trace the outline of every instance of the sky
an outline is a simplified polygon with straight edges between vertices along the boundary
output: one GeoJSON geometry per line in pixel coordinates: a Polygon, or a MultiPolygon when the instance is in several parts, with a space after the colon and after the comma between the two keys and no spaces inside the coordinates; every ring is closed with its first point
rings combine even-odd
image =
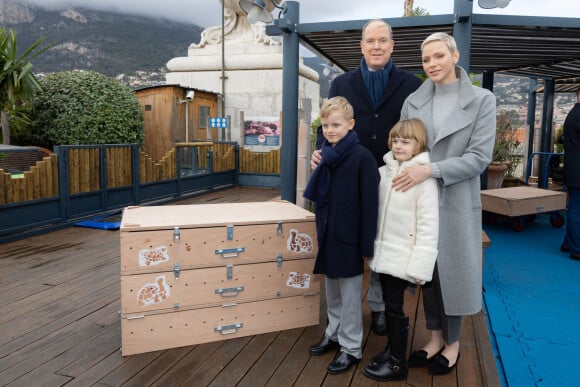
{"type": "MultiPolygon", "coordinates": [[[[221,4],[219,0],[28,0],[28,2],[45,7],[68,5],[95,9],[162,17],[172,20],[191,23],[204,27],[221,24],[221,4]]],[[[400,17],[403,13],[404,0],[299,0],[300,6],[300,23],[340,20],[358,20],[383,17],[400,17]]],[[[580,17],[580,0],[514,0],[505,8],[499,8],[491,10],[485,10],[478,7],[477,0],[473,0],[473,13],[535,16],[580,17]]],[[[424,8],[432,15],[453,13],[453,0],[414,0],[414,6],[424,8]]],[[[272,14],[277,15],[276,11],[272,14]]]]}

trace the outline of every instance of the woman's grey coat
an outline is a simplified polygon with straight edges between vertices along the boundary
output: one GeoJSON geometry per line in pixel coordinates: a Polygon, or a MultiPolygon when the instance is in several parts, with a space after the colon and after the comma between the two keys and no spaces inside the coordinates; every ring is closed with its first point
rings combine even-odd
{"type": "Polygon", "coordinates": [[[442,124],[436,139],[434,137],[432,104],[435,86],[431,80],[426,80],[421,87],[407,98],[402,108],[401,119],[418,118],[424,122],[427,130],[431,161],[439,167],[443,178],[438,180],[440,198],[439,235],[437,265],[445,311],[445,315],[470,315],[480,311],[482,303],[482,235],[481,216],[480,175],[490,163],[494,145],[496,122],[496,105],[495,96],[488,90],[473,86],[469,78],[463,69],[456,67],[459,80],[459,91],[458,106],[446,122],[442,124]]]}

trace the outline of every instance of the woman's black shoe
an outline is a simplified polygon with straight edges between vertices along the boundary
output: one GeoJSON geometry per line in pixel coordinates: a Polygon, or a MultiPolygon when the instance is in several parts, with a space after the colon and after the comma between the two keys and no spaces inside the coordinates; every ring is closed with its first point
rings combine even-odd
{"type": "Polygon", "coordinates": [[[449,365],[449,361],[444,355],[440,354],[434,355],[432,358],[432,363],[429,369],[429,373],[432,375],[445,375],[451,372],[456,366],[459,360],[460,353],[458,353],[457,359],[454,365],[450,367],[449,365]]]}
{"type": "Polygon", "coordinates": [[[331,350],[338,348],[339,344],[336,342],[331,340],[326,336],[324,336],[321,341],[309,347],[309,354],[312,355],[321,355],[331,350]]]}
{"type": "Polygon", "coordinates": [[[432,359],[437,355],[442,353],[444,346],[434,355],[430,358],[427,358],[428,353],[424,350],[417,350],[412,352],[409,358],[408,363],[408,367],[426,367],[432,365],[432,359]]]}

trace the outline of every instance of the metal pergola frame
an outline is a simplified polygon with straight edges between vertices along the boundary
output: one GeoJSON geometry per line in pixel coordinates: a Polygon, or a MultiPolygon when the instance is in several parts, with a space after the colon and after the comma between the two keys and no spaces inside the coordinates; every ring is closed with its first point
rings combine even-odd
{"type": "MultiPolygon", "coordinates": [[[[493,15],[473,14],[473,0],[454,0],[454,13],[435,16],[383,18],[392,26],[395,45],[393,60],[398,66],[417,73],[422,72],[420,54],[420,44],[431,32],[442,31],[455,36],[461,56],[458,64],[469,72],[483,73],[483,86],[492,89],[494,73],[530,78],[531,85],[539,80],[543,81],[544,102],[541,128],[542,132],[540,151],[549,151],[553,116],[553,96],[556,91],[563,91],[580,86],[580,18],[493,15]]],[[[363,26],[367,20],[355,20],[299,24],[299,2],[287,1],[282,4],[284,9],[279,18],[266,27],[266,34],[273,36],[282,35],[284,48],[283,71],[283,104],[281,164],[281,195],[284,200],[296,202],[296,177],[298,97],[298,72],[299,44],[303,45],[331,64],[345,71],[355,68],[360,63],[361,55],[359,43],[363,26]]],[[[533,118],[527,122],[532,135],[534,130],[533,118]]],[[[529,94],[535,98],[535,92],[529,94]]],[[[535,100],[531,104],[535,107],[535,100]]]]}

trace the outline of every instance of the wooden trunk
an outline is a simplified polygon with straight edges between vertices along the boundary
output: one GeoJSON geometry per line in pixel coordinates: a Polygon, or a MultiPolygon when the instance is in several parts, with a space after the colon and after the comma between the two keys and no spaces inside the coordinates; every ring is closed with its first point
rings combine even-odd
{"type": "Polygon", "coordinates": [[[121,301],[122,355],[128,355],[319,324],[320,280],[312,274],[317,249],[315,221],[313,214],[291,203],[280,201],[271,202],[135,207],[125,208],[121,225],[121,301]]]}

